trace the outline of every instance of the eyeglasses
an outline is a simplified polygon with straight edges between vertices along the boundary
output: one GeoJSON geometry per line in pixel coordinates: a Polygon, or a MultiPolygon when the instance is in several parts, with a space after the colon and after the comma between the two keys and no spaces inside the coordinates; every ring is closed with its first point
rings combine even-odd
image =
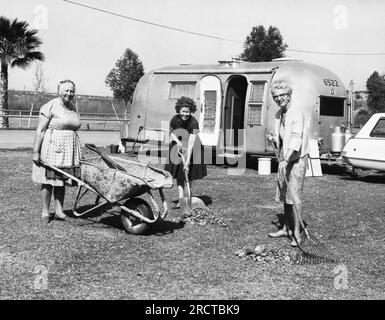
{"type": "Polygon", "coordinates": [[[273,99],[276,100],[279,98],[283,97],[288,95],[288,93],[281,93],[283,94],[275,95],[274,94],[273,99]]]}

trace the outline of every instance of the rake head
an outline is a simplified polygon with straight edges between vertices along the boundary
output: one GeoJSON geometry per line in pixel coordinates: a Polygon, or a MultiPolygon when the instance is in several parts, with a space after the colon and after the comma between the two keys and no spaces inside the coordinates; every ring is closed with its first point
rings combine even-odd
{"type": "Polygon", "coordinates": [[[317,264],[336,263],[340,263],[339,258],[328,249],[326,245],[322,243],[313,235],[307,234],[303,239],[298,247],[300,251],[297,253],[295,261],[297,265],[308,265],[317,264]]]}

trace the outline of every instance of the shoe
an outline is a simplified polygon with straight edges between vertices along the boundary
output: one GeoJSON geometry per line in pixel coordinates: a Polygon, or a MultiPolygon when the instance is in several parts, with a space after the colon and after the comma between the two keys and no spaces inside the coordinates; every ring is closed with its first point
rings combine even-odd
{"type": "Polygon", "coordinates": [[[288,232],[286,229],[282,228],[275,232],[269,233],[268,236],[273,238],[284,237],[290,237],[291,233],[291,231],[288,232]]]}
{"type": "Polygon", "coordinates": [[[48,215],[42,215],[41,218],[42,223],[48,224],[49,222],[50,224],[51,217],[48,215]]]}
{"type": "Polygon", "coordinates": [[[298,247],[301,243],[301,238],[297,239],[297,240],[292,237],[291,239],[292,239],[291,243],[289,244],[293,247],[298,247]]]}
{"type": "Polygon", "coordinates": [[[66,220],[66,215],[63,213],[57,214],[59,213],[55,213],[55,220],[59,220],[63,221],[66,220]]]}

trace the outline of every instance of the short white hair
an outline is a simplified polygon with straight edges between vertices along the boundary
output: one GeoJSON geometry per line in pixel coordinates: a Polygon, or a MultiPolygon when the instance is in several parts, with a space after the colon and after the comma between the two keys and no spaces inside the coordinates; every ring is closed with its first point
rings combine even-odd
{"type": "Polygon", "coordinates": [[[76,90],[76,86],[75,84],[72,80],[68,79],[66,79],[64,80],[59,82],[58,87],[58,93],[62,92],[61,91],[61,88],[63,84],[69,83],[73,85],[76,90]]]}
{"type": "Polygon", "coordinates": [[[284,90],[285,92],[286,93],[291,96],[292,92],[292,88],[290,84],[289,80],[285,79],[280,79],[278,80],[277,80],[272,83],[271,90],[272,96],[278,90],[284,90]]]}

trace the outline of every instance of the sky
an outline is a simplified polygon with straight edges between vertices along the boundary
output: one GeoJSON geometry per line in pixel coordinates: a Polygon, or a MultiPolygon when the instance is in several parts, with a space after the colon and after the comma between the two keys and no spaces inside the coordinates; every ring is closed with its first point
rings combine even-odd
{"type": "MultiPolygon", "coordinates": [[[[118,15],[109,14],[74,4],[64,0],[0,0],[0,15],[27,21],[31,28],[35,28],[43,42],[40,49],[45,55],[43,67],[47,90],[55,93],[58,81],[69,78],[76,82],[77,94],[112,96],[112,91],[105,84],[105,78],[127,47],[137,53],[144,66],[145,72],[161,67],[184,63],[199,64],[215,64],[219,60],[228,60],[242,52],[244,41],[254,26],[263,25],[267,28],[271,25],[277,27],[288,46],[286,56],[322,66],[334,72],[346,86],[353,80],[355,90],[365,90],[366,79],[375,71],[385,74],[385,1],[377,0],[242,0],[73,0],[73,2],[111,12],[118,15]],[[120,15],[181,30],[177,31],[117,16],[120,15]],[[294,50],[334,53],[330,54],[299,52],[294,50]],[[212,37],[204,37],[192,33],[204,34],[212,37]]],[[[32,90],[36,64],[24,69],[9,69],[9,89],[32,90]]]]}

